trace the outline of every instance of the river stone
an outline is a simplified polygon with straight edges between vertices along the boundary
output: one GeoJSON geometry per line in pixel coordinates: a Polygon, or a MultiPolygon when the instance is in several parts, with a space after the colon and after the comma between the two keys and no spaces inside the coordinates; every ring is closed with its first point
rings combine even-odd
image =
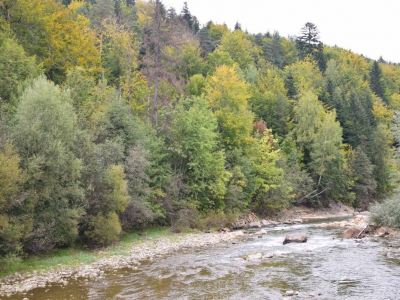
{"type": "Polygon", "coordinates": [[[263,219],[261,222],[263,226],[268,226],[270,223],[266,220],[263,219]]]}
{"type": "Polygon", "coordinates": [[[364,228],[356,227],[350,227],[352,228],[348,228],[342,235],[343,238],[346,239],[356,238],[363,229],[364,228]]]}
{"type": "Polygon", "coordinates": [[[272,253],[267,253],[263,255],[263,259],[266,258],[266,259],[271,258],[274,256],[272,253]]]}
{"type": "Polygon", "coordinates": [[[381,237],[382,237],[388,234],[388,228],[384,227],[380,227],[377,232],[378,236],[381,237]]]}
{"type": "Polygon", "coordinates": [[[285,239],[283,243],[284,245],[288,243],[303,243],[307,242],[307,237],[305,233],[296,233],[292,234],[288,234],[285,239]]]}
{"type": "Polygon", "coordinates": [[[243,236],[244,234],[244,232],[240,230],[236,231],[234,231],[230,233],[231,235],[235,237],[236,236],[243,236]]]}
{"type": "Polygon", "coordinates": [[[293,290],[290,290],[286,291],[285,295],[288,296],[293,296],[294,295],[294,291],[293,290]]]}
{"type": "Polygon", "coordinates": [[[259,252],[257,253],[248,255],[246,258],[247,260],[251,260],[260,259],[263,257],[263,254],[259,252]]]}
{"type": "Polygon", "coordinates": [[[254,221],[250,223],[249,224],[248,226],[252,228],[258,228],[262,227],[261,222],[259,221],[254,221]]]}
{"type": "Polygon", "coordinates": [[[263,229],[260,230],[256,232],[255,231],[255,235],[262,235],[267,234],[267,231],[263,229]]]}

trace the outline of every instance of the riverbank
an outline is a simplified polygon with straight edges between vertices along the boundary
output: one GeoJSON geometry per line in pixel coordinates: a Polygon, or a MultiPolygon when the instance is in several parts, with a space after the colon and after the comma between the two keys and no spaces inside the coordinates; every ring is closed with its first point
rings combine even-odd
{"type": "Polygon", "coordinates": [[[109,270],[114,270],[124,268],[139,268],[141,260],[150,259],[154,259],[183,249],[204,247],[221,243],[238,243],[241,236],[236,233],[213,232],[210,233],[170,234],[167,236],[154,238],[146,237],[133,243],[126,252],[113,255],[112,254],[116,249],[110,248],[103,249],[93,254],[94,263],[85,263],[75,266],[67,266],[60,264],[47,270],[30,272],[22,274],[18,273],[5,277],[0,280],[0,297],[9,296],[13,294],[20,293],[25,296],[31,290],[38,287],[45,287],[52,284],[56,284],[67,285],[69,280],[81,278],[96,280],[101,279],[104,273],[109,270]]]}
{"type": "MultiPolygon", "coordinates": [[[[197,233],[173,233],[166,229],[159,230],[124,240],[120,244],[96,251],[85,250],[76,255],[66,255],[62,257],[52,257],[48,260],[42,260],[41,263],[52,264],[49,268],[37,266],[33,269],[40,269],[30,272],[25,269],[20,272],[0,279],[0,297],[6,296],[18,293],[25,295],[31,290],[38,287],[44,287],[54,284],[68,285],[68,281],[81,278],[95,280],[101,279],[104,273],[109,270],[115,270],[123,268],[139,268],[141,260],[157,258],[184,249],[204,247],[221,243],[238,243],[243,235],[242,231],[232,232],[225,230],[219,232],[197,233]]],[[[329,207],[317,210],[304,207],[298,207],[284,210],[281,215],[272,220],[258,220],[254,214],[249,215],[250,220],[245,222],[256,221],[250,227],[260,227],[316,221],[323,219],[353,216],[354,212],[349,208],[341,204],[331,204],[329,207]]]]}

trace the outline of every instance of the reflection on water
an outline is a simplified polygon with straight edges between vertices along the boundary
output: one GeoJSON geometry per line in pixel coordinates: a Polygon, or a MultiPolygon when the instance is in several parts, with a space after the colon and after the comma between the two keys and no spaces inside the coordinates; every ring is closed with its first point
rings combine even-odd
{"type": "MultiPolygon", "coordinates": [[[[343,229],[330,229],[316,228],[311,224],[272,227],[264,238],[250,237],[245,243],[217,246],[212,248],[193,250],[186,250],[152,261],[144,261],[138,270],[124,269],[112,272],[94,281],[75,280],[65,287],[56,286],[33,290],[23,297],[31,299],[205,299],[281,299],[286,290],[300,291],[294,299],[400,299],[400,245],[399,241],[386,241],[370,238],[361,241],[343,240],[339,237],[343,229]],[[307,243],[282,245],[285,235],[290,232],[306,232],[309,239],[307,243]],[[246,262],[237,259],[253,252],[274,253],[274,258],[246,262]],[[387,256],[378,253],[385,249],[389,252],[387,256]]],[[[15,295],[9,299],[21,299],[21,295],[15,295]]]]}

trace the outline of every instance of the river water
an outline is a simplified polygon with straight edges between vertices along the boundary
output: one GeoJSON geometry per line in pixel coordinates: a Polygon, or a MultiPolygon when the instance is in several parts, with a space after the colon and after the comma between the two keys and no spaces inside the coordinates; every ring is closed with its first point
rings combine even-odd
{"type": "Polygon", "coordinates": [[[291,299],[400,299],[400,241],[386,238],[366,238],[362,240],[344,240],[340,238],[343,229],[316,228],[312,223],[287,226],[279,226],[268,229],[268,233],[261,238],[249,237],[243,242],[237,244],[221,245],[200,249],[183,250],[165,257],[142,262],[137,270],[123,269],[106,273],[103,278],[92,281],[79,280],[70,282],[67,286],[56,286],[36,289],[25,295],[15,295],[8,299],[61,299],[228,299],[281,299],[287,290],[299,291],[299,294],[291,299]],[[307,243],[282,245],[287,233],[304,232],[309,236],[307,243]],[[268,259],[248,261],[237,259],[256,252],[269,253],[275,255],[268,259]]]}

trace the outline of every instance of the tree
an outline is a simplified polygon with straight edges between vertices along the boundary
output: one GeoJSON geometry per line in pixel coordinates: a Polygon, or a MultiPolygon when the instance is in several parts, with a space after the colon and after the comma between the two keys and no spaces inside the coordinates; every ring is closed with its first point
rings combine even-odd
{"type": "Polygon", "coordinates": [[[27,179],[24,187],[29,193],[30,201],[35,202],[34,213],[34,229],[25,245],[27,250],[35,253],[49,250],[55,247],[67,246],[72,244],[78,236],[78,222],[84,211],[84,205],[83,190],[80,184],[80,179],[82,164],[75,154],[74,150],[78,132],[77,119],[72,106],[68,91],[61,91],[59,87],[48,81],[42,76],[30,83],[21,95],[16,114],[15,141],[21,160],[21,166],[27,171],[27,179]]]}
{"type": "Polygon", "coordinates": [[[318,52],[319,48],[320,43],[321,44],[320,40],[319,31],[317,27],[317,26],[310,22],[307,22],[301,29],[300,35],[301,33],[301,35],[296,38],[296,45],[300,52],[303,58],[307,56],[308,55],[314,55],[314,53],[318,52]]]}
{"type": "Polygon", "coordinates": [[[89,20],[81,14],[75,15],[78,5],[67,8],[60,3],[52,0],[34,0],[32,1],[22,0],[17,2],[10,10],[12,17],[9,22],[12,29],[21,45],[22,45],[29,55],[36,55],[38,61],[43,63],[44,70],[47,76],[57,83],[62,82],[65,78],[67,71],[74,67],[79,66],[99,72],[100,56],[95,45],[95,37],[93,33],[89,28],[89,20]]]}
{"type": "Polygon", "coordinates": [[[172,20],[167,20],[165,8],[160,0],[155,0],[149,3],[149,9],[144,15],[149,19],[143,29],[143,46],[147,49],[142,61],[143,67],[142,72],[147,78],[152,86],[152,117],[153,125],[157,127],[158,121],[158,113],[160,93],[160,85],[163,80],[167,80],[169,84],[175,86],[179,78],[178,74],[171,71],[169,67],[172,65],[177,65],[177,63],[170,54],[172,51],[165,51],[169,47],[173,49],[178,47],[182,40],[182,36],[178,37],[178,32],[182,30],[177,23],[172,20]]]}
{"type": "Polygon", "coordinates": [[[234,29],[235,31],[238,30],[242,30],[241,25],[238,21],[235,23],[234,29]]]}
{"type": "Polygon", "coordinates": [[[374,61],[370,71],[370,84],[371,90],[387,104],[389,104],[388,102],[389,100],[386,94],[386,90],[385,83],[383,78],[382,71],[377,61],[374,61]]]}
{"type": "Polygon", "coordinates": [[[188,8],[187,2],[184,2],[184,6],[183,6],[181,14],[181,18],[186,22],[186,25],[188,28],[189,29],[195,33],[197,33],[199,30],[199,24],[196,18],[197,17],[192,16],[188,8]]]}
{"type": "Polygon", "coordinates": [[[296,45],[303,59],[308,56],[310,56],[317,61],[319,69],[324,72],[326,68],[326,62],[323,50],[323,45],[320,40],[319,33],[317,26],[312,23],[308,22],[302,27],[300,36],[296,38],[296,45]]]}
{"type": "Polygon", "coordinates": [[[279,68],[283,68],[283,53],[280,35],[279,34],[278,32],[274,32],[274,33],[271,40],[265,42],[263,46],[263,50],[265,59],[273,64],[279,68]]]}
{"type": "Polygon", "coordinates": [[[336,199],[346,197],[347,190],[343,176],[344,158],[341,150],[342,142],[342,130],[339,123],[336,120],[336,112],[326,112],[316,96],[309,92],[300,98],[298,104],[294,109],[295,113],[295,124],[292,132],[291,132],[302,155],[301,161],[305,165],[315,181],[316,189],[305,197],[310,199],[317,198],[323,193],[336,199]]]}
{"type": "Polygon", "coordinates": [[[217,68],[213,76],[207,78],[205,90],[206,98],[212,110],[215,114],[218,122],[218,127],[223,144],[228,149],[245,146],[247,138],[250,136],[253,125],[253,114],[248,108],[248,100],[250,96],[247,84],[239,79],[233,68],[224,65],[217,68]]]}
{"type": "Polygon", "coordinates": [[[231,57],[239,66],[243,70],[247,68],[250,65],[254,64],[254,59],[252,55],[254,52],[253,46],[249,40],[244,32],[240,30],[235,30],[237,31],[227,33],[222,36],[221,43],[218,49],[225,52],[229,53],[231,57]]]}
{"type": "Polygon", "coordinates": [[[349,153],[348,163],[351,171],[351,177],[354,182],[353,190],[356,196],[356,200],[355,205],[364,209],[366,209],[371,201],[374,193],[377,186],[377,183],[373,177],[373,171],[375,166],[371,162],[365,152],[363,151],[361,146],[359,146],[354,150],[349,153]]]}
{"type": "Polygon", "coordinates": [[[23,242],[28,236],[32,229],[31,206],[27,200],[26,194],[23,191],[23,185],[25,180],[23,172],[19,167],[20,159],[13,146],[8,143],[4,144],[0,140],[0,246],[0,271],[6,270],[17,262],[19,255],[23,253],[22,248],[23,242]]]}
{"type": "Polygon", "coordinates": [[[252,206],[258,211],[270,216],[271,213],[281,209],[286,205],[284,198],[277,199],[271,197],[273,190],[277,189],[281,186],[284,176],[283,169],[277,166],[277,163],[280,157],[279,152],[280,150],[275,147],[277,141],[273,139],[271,132],[272,131],[266,130],[255,145],[254,153],[255,157],[254,161],[255,181],[256,186],[254,195],[252,201],[252,206]]]}
{"type": "Polygon", "coordinates": [[[313,176],[316,179],[317,187],[322,190],[327,189],[326,194],[336,199],[342,199],[346,194],[345,180],[343,175],[344,159],[343,154],[341,149],[342,145],[342,129],[336,119],[336,115],[335,111],[330,111],[325,113],[322,123],[320,125],[312,142],[310,155],[311,159],[309,166],[313,176]]]}
{"type": "Polygon", "coordinates": [[[223,151],[218,149],[218,143],[217,120],[204,98],[193,98],[186,100],[181,100],[174,110],[169,131],[168,142],[168,149],[171,165],[176,175],[180,176],[182,183],[179,192],[175,194],[175,205],[177,209],[187,207],[194,204],[201,210],[213,209],[217,211],[225,206],[223,201],[226,191],[226,183],[230,176],[230,173],[226,172],[224,166],[225,156],[223,151]]]}
{"type": "Polygon", "coordinates": [[[210,32],[208,28],[206,27],[204,27],[200,29],[196,34],[199,40],[201,49],[202,57],[205,57],[210,53],[214,51],[215,47],[211,40],[210,36],[210,32]]]}
{"type": "Polygon", "coordinates": [[[41,71],[39,66],[36,63],[34,56],[29,57],[24,50],[22,46],[17,43],[14,39],[9,38],[5,38],[2,42],[0,38],[0,69],[2,70],[0,73],[0,101],[10,103],[12,96],[16,96],[18,85],[22,83],[26,79],[35,77],[39,75],[41,71]]]}

